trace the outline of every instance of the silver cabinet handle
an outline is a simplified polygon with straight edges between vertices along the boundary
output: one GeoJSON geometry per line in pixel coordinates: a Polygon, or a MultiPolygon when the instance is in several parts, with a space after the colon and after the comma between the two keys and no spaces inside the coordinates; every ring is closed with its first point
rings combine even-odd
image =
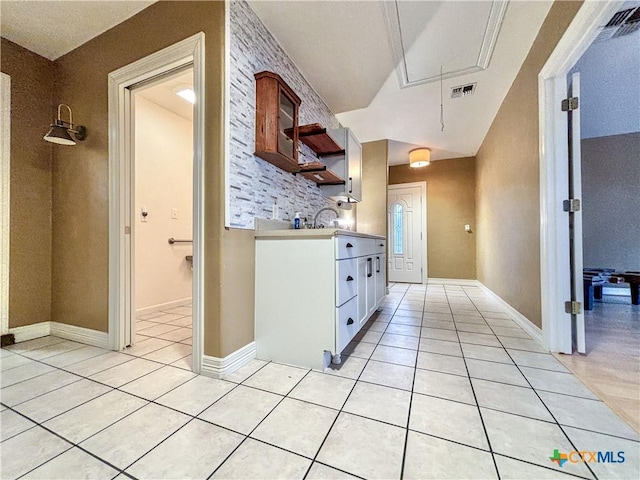
{"type": "Polygon", "coordinates": [[[348,193],[352,193],[353,187],[353,181],[352,177],[349,177],[349,189],[348,193]]]}
{"type": "Polygon", "coordinates": [[[380,257],[378,256],[377,258],[376,256],[377,264],[376,272],[379,273],[380,271],[381,266],[380,257]]]}
{"type": "Polygon", "coordinates": [[[371,277],[373,273],[372,262],[372,258],[367,258],[367,277],[371,277]]]}

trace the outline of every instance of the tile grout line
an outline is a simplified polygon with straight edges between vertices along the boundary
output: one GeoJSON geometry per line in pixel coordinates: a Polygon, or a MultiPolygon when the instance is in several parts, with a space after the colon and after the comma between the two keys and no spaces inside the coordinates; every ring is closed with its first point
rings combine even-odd
{"type": "MultiPolygon", "coordinates": [[[[410,421],[412,413],[412,404],[415,392],[415,382],[418,368],[417,368],[419,353],[420,340],[418,342],[418,348],[416,351],[416,357],[413,370],[413,375],[409,402],[405,432],[405,436],[401,466],[400,476],[400,480],[404,479],[404,474],[406,462],[406,456],[408,445],[408,440],[410,429],[410,421]]],[[[422,306],[422,316],[424,316],[424,312],[427,293],[428,288],[428,284],[425,284],[422,306]]],[[[420,329],[420,339],[422,333],[422,318],[421,316],[420,329]]]]}
{"type": "MultiPolygon", "coordinates": [[[[360,379],[371,359],[371,356],[365,360],[365,364],[355,380],[353,385],[350,390],[332,423],[316,452],[312,461],[302,479],[306,479],[313,465],[317,461],[317,457],[322,449],[341,413],[346,413],[351,414],[348,412],[344,412],[344,408],[360,379]]],[[[379,343],[391,323],[394,314],[390,314],[390,320],[384,330],[381,334],[380,339],[375,345],[372,355],[375,351],[380,343],[379,343]]],[[[363,478],[359,476],[346,471],[345,473],[356,476],[359,478],[363,478]]],[[[403,299],[406,294],[406,290],[402,297],[403,299]]],[[[397,305],[393,312],[397,311],[397,305]]],[[[369,420],[373,420],[366,417],[362,417],[369,420]]],[[[332,465],[331,468],[335,468],[332,465]]],[[[370,318],[367,323],[371,320],[370,318]]],[[[339,469],[340,471],[344,470],[339,469]]]]}
{"type": "MultiPolygon", "coordinates": [[[[269,411],[248,434],[242,434],[246,436],[225,458],[214,470],[211,474],[208,475],[207,480],[210,480],[215,474],[248,439],[258,440],[251,437],[250,436],[269,416],[284,400],[291,391],[297,387],[312,370],[310,368],[291,388],[278,402],[274,407],[269,410],[269,411]]],[[[250,386],[242,384],[255,375],[260,371],[273,362],[267,362],[264,366],[257,371],[253,373],[240,384],[246,387],[250,386]]],[[[295,454],[304,457],[303,455],[295,454]]]]}
{"type": "MultiPolygon", "coordinates": [[[[498,467],[495,455],[484,419],[481,410],[471,377],[462,345],[456,325],[456,333],[459,342],[463,360],[467,374],[468,381],[474,398],[475,404],[481,423],[489,449],[498,480],[501,478],[500,471],[498,467]]],[[[445,286],[443,286],[448,300],[449,300],[449,295],[445,286]]],[[[451,304],[449,301],[449,306],[451,309],[451,304]]],[[[451,310],[452,314],[453,316],[453,310],[451,310]]],[[[469,296],[464,292],[467,297],[469,296]]]]}
{"type": "MultiPolygon", "coordinates": [[[[572,447],[576,450],[578,450],[574,443],[569,437],[558,421],[555,416],[550,409],[542,399],[527,377],[524,374],[520,368],[513,359],[500,339],[496,336],[503,349],[520,373],[525,379],[525,381],[529,384],[531,389],[540,401],[547,411],[564,436],[569,442],[572,447]]],[[[598,476],[593,471],[586,461],[584,464],[596,480],[598,480],[598,476]]],[[[493,331],[491,325],[489,328],[493,331]]]]}

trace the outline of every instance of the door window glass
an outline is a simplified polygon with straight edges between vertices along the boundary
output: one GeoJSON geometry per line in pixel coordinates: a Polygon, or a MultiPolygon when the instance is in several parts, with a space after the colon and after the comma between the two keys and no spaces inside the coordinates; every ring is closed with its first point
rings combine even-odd
{"type": "Polygon", "coordinates": [[[403,207],[399,204],[395,204],[393,214],[394,236],[393,240],[394,244],[394,255],[403,255],[403,207]]]}

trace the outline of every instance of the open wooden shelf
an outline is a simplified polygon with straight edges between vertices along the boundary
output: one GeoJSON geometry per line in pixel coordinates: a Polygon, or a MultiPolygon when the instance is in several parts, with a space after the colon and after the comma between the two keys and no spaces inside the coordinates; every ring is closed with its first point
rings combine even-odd
{"type": "Polygon", "coordinates": [[[341,185],[345,184],[345,180],[341,178],[332,171],[327,169],[327,167],[320,162],[311,162],[309,163],[299,165],[300,169],[298,173],[307,179],[313,181],[319,185],[341,185]]]}
{"type": "Polygon", "coordinates": [[[344,151],[327,132],[326,128],[322,127],[322,125],[316,123],[298,127],[298,137],[300,141],[311,148],[319,157],[326,156],[344,155],[344,151]]]}

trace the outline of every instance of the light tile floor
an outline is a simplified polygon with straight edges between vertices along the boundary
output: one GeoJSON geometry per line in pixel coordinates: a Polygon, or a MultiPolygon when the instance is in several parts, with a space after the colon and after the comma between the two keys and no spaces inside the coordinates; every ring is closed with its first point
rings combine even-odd
{"type": "Polygon", "coordinates": [[[615,415],[554,358],[544,351],[477,287],[394,284],[379,313],[348,347],[341,367],[318,372],[256,359],[222,381],[197,375],[152,355],[163,348],[120,352],[109,352],[51,336],[1,349],[1,478],[69,479],[74,478],[254,478],[258,479],[417,478],[639,478],[640,440],[637,433],[615,415]],[[624,452],[625,463],[566,463],[561,467],[549,459],[557,448],[560,452],[583,451],[624,452]]]}
{"type": "Polygon", "coordinates": [[[126,352],[150,360],[173,365],[177,367],[191,370],[192,338],[192,306],[190,302],[186,304],[137,316],[135,328],[136,334],[134,346],[129,348],[126,352]]]}

